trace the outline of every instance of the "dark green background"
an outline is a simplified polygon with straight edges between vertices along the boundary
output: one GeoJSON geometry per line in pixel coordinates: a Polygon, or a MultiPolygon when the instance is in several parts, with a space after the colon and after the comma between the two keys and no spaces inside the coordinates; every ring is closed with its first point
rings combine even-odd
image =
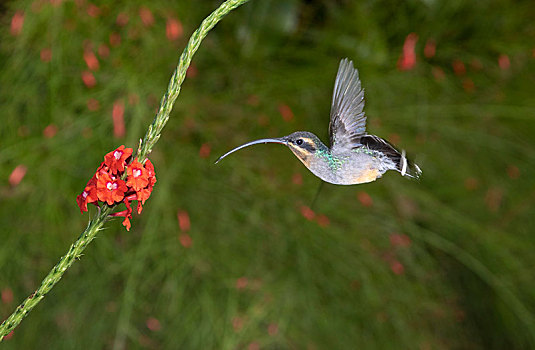
{"type": "MultiPolygon", "coordinates": [[[[209,34],[194,59],[197,75],[186,79],[170,119],[151,157],[159,179],[142,215],[133,217],[130,233],[117,220],[110,222],[54,289],[2,345],[7,349],[177,349],[525,349],[535,347],[535,96],[535,3],[531,1],[330,1],[253,0],[229,15],[209,34]],[[297,130],[310,130],[326,141],[331,94],[339,59],[350,57],[359,70],[366,95],[369,132],[392,140],[420,164],[424,174],[418,183],[390,172],[377,182],[355,186],[324,186],[314,207],[318,220],[307,220],[300,212],[313,201],[319,182],[287,149],[278,145],[254,146],[213,165],[218,156],[244,142],[258,138],[283,136],[297,130]],[[411,31],[420,36],[416,46],[417,64],[411,71],[398,71],[397,64],[405,38],[411,31]],[[187,249],[181,244],[177,210],[190,214],[192,246],[187,249]],[[436,56],[427,59],[423,49],[429,38],[436,41],[436,56]],[[295,118],[286,123],[278,108],[289,105],[295,118]],[[208,159],[198,156],[203,143],[212,149],[208,159]],[[465,73],[453,71],[455,61],[464,63],[465,73]],[[499,56],[506,55],[511,65],[500,67],[499,56]]],[[[53,4],[39,1],[10,1],[0,9],[0,289],[0,316],[5,319],[36,287],[88,223],[88,215],[79,213],[75,200],[107,152],[123,144],[135,148],[150,122],[186,41],[205,16],[219,5],[219,1],[96,1],[98,16],[88,16],[89,1],[81,0],[53,4]],[[88,69],[82,56],[91,44],[101,67],[93,73],[98,84],[89,90],[80,75],[88,69]],[[126,137],[113,138],[112,107],[116,100],[125,104],[126,137]],[[184,25],[184,36],[174,42],[166,39],[166,21],[171,15],[184,25]],[[18,164],[27,166],[27,174],[18,186],[11,186],[7,178],[18,164]],[[14,11],[24,11],[24,25],[19,35],[12,35],[10,27],[14,11]],[[138,14],[143,5],[153,13],[155,23],[145,27],[138,14]],[[49,124],[57,127],[57,135],[48,139],[42,132],[49,124]],[[106,59],[96,52],[101,43],[111,48],[106,59]],[[89,99],[99,100],[100,108],[93,112],[86,107],[89,99]],[[110,33],[120,34],[120,46],[109,45],[110,33]],[[123,28],[116,23],[119,12],[130,18],[123,28]],[[40,60],[42,49],[51,49],[51,62],[40,60]]]]}

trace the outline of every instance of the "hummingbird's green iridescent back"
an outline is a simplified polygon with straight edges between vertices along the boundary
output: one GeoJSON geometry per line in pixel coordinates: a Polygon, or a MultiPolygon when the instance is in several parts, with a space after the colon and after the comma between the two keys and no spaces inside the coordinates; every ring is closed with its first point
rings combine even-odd
{"type": "Polygon", "coordinates": [[[418,178],[421,173],[420,168],[406,158],[404,151],[400,152],[387,141],[377,136],[366,134],[366,117],[364,113],[364,94],[358,74],[351,61],[346,58],[341,60],[335,83],[331,108],[329,129],[330,139],[330,147],[326,146],[316,135],[307,131],[298,131],[282,138],[263,139],[250,142],[240,146],[228,152],[219,158],[216,163],[229,154],[247,146],[260,143],[278,143],[286,145],[310,171],[324,181],[335,184],[346,185],[365,183],[373,181],[380,177],[388,170],[396,170],[403,176],[418,178]]]}

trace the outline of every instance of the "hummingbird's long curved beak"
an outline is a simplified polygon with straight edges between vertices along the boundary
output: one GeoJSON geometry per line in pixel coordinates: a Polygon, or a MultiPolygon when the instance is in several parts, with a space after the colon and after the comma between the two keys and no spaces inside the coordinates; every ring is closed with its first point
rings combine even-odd
{"type": "Polygon", "coordinates": [[[235,148],[226,153],[219,158],[218,159],[215,163],[216,164],[224,158],[230,154],[241,149],[252,145],[264,143],[275,143],[287,145],[288,141],[284,138],[270,138],[266,139],[261,139],[249,142],[235,148]]]}

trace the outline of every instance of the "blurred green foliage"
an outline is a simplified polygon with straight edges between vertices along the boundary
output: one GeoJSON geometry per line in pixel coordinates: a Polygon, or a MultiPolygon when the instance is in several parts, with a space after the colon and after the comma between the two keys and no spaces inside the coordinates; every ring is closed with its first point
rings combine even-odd
{"type": "MultiPolygon", "coordinates": [[[[2,345],[7,349],[105,349],[165,348],[204,349],[452,349],[535,348],[535,237],[535,42],[534,1],[445,1],[253,0],[227,16],[209,35],[198,53],[169,122],[152,156],[159,180],[142,216],[134,216],[132,230],[126,233],[119,220],[110,223],[56,287],[2,345]],[[389,139],[410,153],[424,171],[421,182],[410,181],[391,172],[375,183],[348,187],[325,184],[314,207],[314,219],[304,217],[320,182],[284,147],[269,145],[242,150],[215,166],[217,157],[240,143],[262,137],[278,137],[299,129],[313,131],[326,141],[331,92],[339,59],[349,57],[359,69],[366,94],[369,132],[389,139]],[[415,68],[405,71],[396,68],[407,34],[417,33],[415,68]],[[177,220],[178,210],[188,213],[191,228],[182,222],[182,231],[177,220]],[[279,110],[289,106],[294,118],[285,122],[279,110]]],[[[19,1],[4,5],[0,22],[0,240],[0,315],[5,318],[29,295],[87,224],[87,215],[80,215],[74,200],[107,152],[122,144],[134,148],[150,122],[187,38],[219,1],[19,1]],[[114,104],[124,105],[125,137],[114,137],[112,112],[114,104]],[[18,186],[7,180],[19,164],[28,169],[18,186]],[[84,57],[90,51],[99,62],[90,70],[84,57]],[[81,77],[91,73],[97,83],[90,89],[81,77]]]]}

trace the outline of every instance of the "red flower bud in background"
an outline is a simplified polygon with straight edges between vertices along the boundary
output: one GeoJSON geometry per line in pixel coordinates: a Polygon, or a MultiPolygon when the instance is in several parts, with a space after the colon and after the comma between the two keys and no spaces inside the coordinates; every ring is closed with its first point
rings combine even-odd
{"type": "Polygon", "coordinates": [[[406,38],[403,47],[402,55],[400,57],[398,61],[398,69],[401,71],[410,70],[414,68],[416,64],[416,57],[415,50],[416,44],[418,40],[418,35],[414,33],[409,33],[406,38]]]}

